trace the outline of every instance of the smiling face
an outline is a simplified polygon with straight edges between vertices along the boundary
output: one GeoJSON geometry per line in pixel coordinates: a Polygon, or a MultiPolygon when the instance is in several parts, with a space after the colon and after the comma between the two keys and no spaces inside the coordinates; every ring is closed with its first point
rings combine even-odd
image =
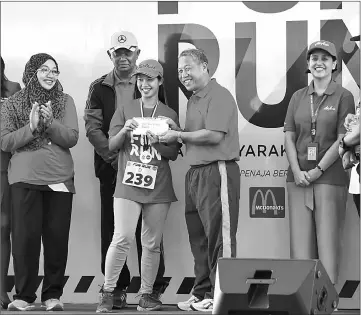
{"type": "Polygon", "coordinates": [[[159,87],[162,83],[162,80],[158,79],[157,77],[153,78],[143,74],[138,74],[137,77],[137,86],[142,96],[142,98],[151,98],[158,95],[159,87]]]}
{"type": "Polygon", "coordinates": [[[49,90],[55,85],[58,78],[58,74],[59,74],[57,67],[54,61],[50,59],[47,60],[47,61],[42,64],[39,68],[37,72],[37,77],[40,84],[44,89],[49,90]]]}
{"type": "Polygon", "coordinates": [[[332,56],[325,51],[323,50],[314,50],[311,54],[309,59],[308,62],[308,67],[312,75],[315,79],[321,79],[332,76],[332,72],[336,67],[337,60],[333,60],[332,56]]]}
{"type": "Polygon", "coordinates": [[[185,86],[187,90],[195,92],[203,88],[208,77],[207,67],[206,63],[202,63],[197,61],[191,56],[181,56],[178,61],[178,77],[181,83],[185,86]]]}

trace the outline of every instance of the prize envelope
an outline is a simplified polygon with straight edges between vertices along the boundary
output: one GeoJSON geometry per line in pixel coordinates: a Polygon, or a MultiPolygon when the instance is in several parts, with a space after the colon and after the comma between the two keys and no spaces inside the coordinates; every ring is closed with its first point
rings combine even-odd
{"type": "Polygon", "coordinates": [[[143,117],[145,118],[139,117],[135,117],[134,119],[139,125],[134,131],[133,129],[133,134],[138,135],[145,135],[148,130],[155,134],[155,135],[159,135],[169,130],[169,126],[165,119],[159,118],[143,117]]]}

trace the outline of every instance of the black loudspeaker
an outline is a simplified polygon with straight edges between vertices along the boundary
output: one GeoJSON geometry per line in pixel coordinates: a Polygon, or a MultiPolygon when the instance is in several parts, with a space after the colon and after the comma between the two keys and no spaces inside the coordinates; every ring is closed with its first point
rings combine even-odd
{"type": "Polygon", "coordinates": [[[215,283],[214,304],[212,314],[227,315],[311,315],[331,314],[338,305],[338,295],[325,270],[320,260],[245,259],[229,258],[219,258],[218,263],[215,283]]]}

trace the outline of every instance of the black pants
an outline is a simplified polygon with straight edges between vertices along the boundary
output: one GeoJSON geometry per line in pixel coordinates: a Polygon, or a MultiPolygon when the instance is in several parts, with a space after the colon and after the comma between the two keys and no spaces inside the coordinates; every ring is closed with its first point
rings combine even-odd
{"type": "Polygon", "coordinates": [[[66,268],[68,252],[68,245],[72,206],[73,194],[69,193],[38,190],[31,188],[25,188],[16,184],[11,185],[12,207],[12,248],[16,293],[13,300],[20,299],[32,304],[36,299],[36,292],[38,283],[39,259],[41,248],[41,239],[43,243],[44,263],[44,276],[41,297],[41,302],[53,298],[59,299],[63,292],[64,273],[66,268]]]}
{"type": "MultiPolygon", "coordinates": [[[[100,178],[101,213],[101,270],[104,276],[105,272],[105,262],[108,249],[113,237],[114,229],[114,221],[113,196],[115,189],[115,182],[110,175],[106,178],[100,178]]],[[[154,290],[163,292],[168,284],[163,278],[165,270],[163,247],[163,241],[161,244],[161,250],[159,267],[156,279],[154,285],[154,290]]],[[[129,269],[126,263],[125,263],[119,276],[115,290],[121,290],[126,289],[129,285],[131,279],[129,269]]],[[[142,253],[141,236],[141,228],[142,216],[139,217],[136,233],[136,239],[138,258],[139,274],[141,274],[140,269],[140,261],[142,253]]]]}
{"type": "Polygon", "coordinates": [[[10,220],[11,212],[10,208],[11,206],[10,189],[7,176],[7,171],[3,172],[2,170],[1,175],[1,216],[0,220],[1,228],[1,235],[0,268],[0,297],[4,297],[7,290],[6,285],[6,279],[8,271],[10,259],[11,244],[10,239],[10,220]]]}
{"type": "Polygon", "coordinates": [[[190,244],[195,263],[194,268],[195,280],[192,294],[200,299],[207,298],[213,298],[214,294],[216,272],[218,259],[221,257],[236,257],[236,235],[238,223],[240,188],[240,176],[239,167],[236,162],[221,162],[226,169],[220,169],[218,163],[214,163],[199,167],[193,167],[187,172],[185,182],[185,216],[189,237],[190,244]]]}

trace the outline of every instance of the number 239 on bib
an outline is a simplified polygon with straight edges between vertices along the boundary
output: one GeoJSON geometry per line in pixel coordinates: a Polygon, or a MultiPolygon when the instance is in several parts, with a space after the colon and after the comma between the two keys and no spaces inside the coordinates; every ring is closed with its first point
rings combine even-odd
{"type": "Polygon", "coordinates": [[[154,189],[157,173],[157,166],[154,166],[136,162],[128,161],[126,167],[125,172],[122,183],[128,185],[141,188],[154,189]]]}

